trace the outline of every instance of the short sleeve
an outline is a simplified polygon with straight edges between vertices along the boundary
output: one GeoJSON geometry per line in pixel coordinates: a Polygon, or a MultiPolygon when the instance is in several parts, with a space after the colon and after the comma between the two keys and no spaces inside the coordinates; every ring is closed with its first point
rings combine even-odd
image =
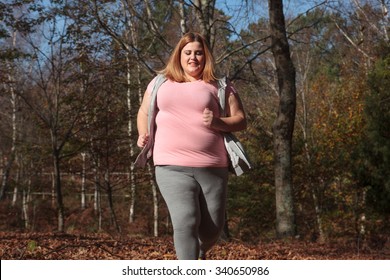
{"type": "Polygon", "coordinates": [[[236,89],[230,80],[228,80],[227,83],[226,92],[226,96],[234,95],[237,96],[238,94],[237,90],[236,89]]]}

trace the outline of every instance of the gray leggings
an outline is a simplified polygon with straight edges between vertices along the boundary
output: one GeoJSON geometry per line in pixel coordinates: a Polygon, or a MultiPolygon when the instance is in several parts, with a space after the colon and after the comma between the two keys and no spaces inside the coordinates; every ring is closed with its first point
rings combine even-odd
{"type": "Polygon", "coordinates": [[[224,226],[228,172],[228,168],[197,168],[178,166],[156,166],[156,180],[162,195],[168,207],[173,226],[174,234],[174,244],[178,260],[192,259],[193,260],[203,256],[217,241],[224,226]]]}

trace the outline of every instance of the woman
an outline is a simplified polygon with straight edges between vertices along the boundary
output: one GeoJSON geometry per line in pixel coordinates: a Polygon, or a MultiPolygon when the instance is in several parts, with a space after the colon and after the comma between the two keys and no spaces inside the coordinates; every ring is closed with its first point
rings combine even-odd
{"type": "MultiPolygon", "coordinates": [[[[229,82],[226,91],[226,103],[227,117],[220,117],[217,92],[217,85],[212,54],[205,40],[200,34],[191,32],[184,35],[176,46],[165,68],[161,73],[168,79],[159,88],[157,93],[157,114],[155,118],[155,127],[153,149],[153,160],[156,167],[155,171],[157,184],[166,203],[171,217],[174,233],[174,244],[178,259],[192,259],[205,258],[205,254],[218,240],[224,224],[228,171],[228,159],[222,133],[241,130],[246,128],[246,119],[242,104],[237,93],[229,82]]],[[[148,144],[148,110],[151,100],[150,95],[156,78],[149,83],[137,116],[137,123],[139,135],[137,145],[142,148],[148,144]]]]}

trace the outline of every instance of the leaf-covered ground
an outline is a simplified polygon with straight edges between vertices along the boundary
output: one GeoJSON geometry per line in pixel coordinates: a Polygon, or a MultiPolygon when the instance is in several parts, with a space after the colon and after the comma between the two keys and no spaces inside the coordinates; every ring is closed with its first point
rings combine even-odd
{"type": "MultiPolygon", "coordinates": [[[[80,235],[45,233],[20,233],[0,232],[0,256],[2,260],[23,260],[38,259],[43,260],[47,259],[56,260],[64,259],[69,260],[104,260],[119,259],[130,260],[149,260],[153,259],[174,260],[175,256],[171,237],[147,238],[142,237],[118,238],[103,234],[85,235],[80,235]]],[[[367,260],[390,259],[390,246],[389,241],[378,249],[360,248],[355,244],[341,241],[324,244],[314,243],[298,240],[290,240],[288,241],[270,241],[253,245],[245,244],[238,241],[221,241],[208,253],[208,259],[223,260],[308,260],[345,260],[358,259],[367,260]]]]}

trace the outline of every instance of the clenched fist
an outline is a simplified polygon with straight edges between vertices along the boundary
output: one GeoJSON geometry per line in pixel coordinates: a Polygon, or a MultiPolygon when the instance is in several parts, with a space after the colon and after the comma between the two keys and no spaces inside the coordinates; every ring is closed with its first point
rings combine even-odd
{"type": "Polygon", "coordinates": [[[208,108],[205,108],[203,112],[203,121],[204,125],[210,128],[211,128],[214,120],[213,112],[208,108]]]}
{"type": "Polygon", "coordinates": [[[137,144],[138,147],[143,148],[147,143],[149,139],[149,135],[147,134],[142,134],[144,135],[139,135],[138,139],[137,144]]]}

